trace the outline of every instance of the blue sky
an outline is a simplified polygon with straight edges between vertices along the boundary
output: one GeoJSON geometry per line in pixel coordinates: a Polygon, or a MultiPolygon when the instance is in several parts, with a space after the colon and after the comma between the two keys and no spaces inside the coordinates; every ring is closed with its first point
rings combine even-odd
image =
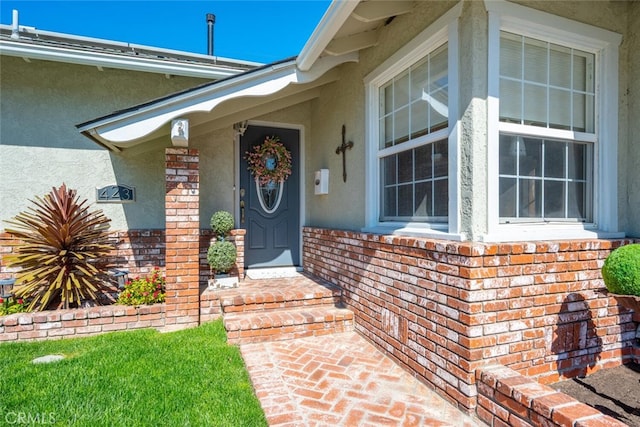
{"type": "Polygon", "coordinates": [[[285,1],[215,0],[178,1],[174,0],[118,1],[101,0],[97,1],[76,0],[71,1],[1,0],[0,5],[0,23],[8,25],[12,24],[12,10],[18,10],[20,24],[44,30],[172,49],[207,54],[207,28],[206,13],[216,14],[214,37],[214,55],[222,57],[268,63],[297,55],[300,51],[330,4],[330,0],[289,0],[285,1]]]}

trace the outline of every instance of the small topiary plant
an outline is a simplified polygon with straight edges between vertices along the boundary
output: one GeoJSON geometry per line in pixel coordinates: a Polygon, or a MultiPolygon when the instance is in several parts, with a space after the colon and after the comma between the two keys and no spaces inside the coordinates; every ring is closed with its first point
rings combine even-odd
{"type": "Polygon", "coordinates": [[[209,264],[214,273],[227,273],[235,264],[237,254],[235,245],[229,241],[216,241],[208,248],[207,259],[209,264]]]}
{"type": "Polygon", "coordinates": [[[212,229],[218,238],[218,240],[224,240],[229,231],[233,229],[234,225],[234,219],[231,213],[224,211],[217,211],[212,215],[210,223],[212,229]]]}
{"type": "Polygon", "coordinates": [[[605,261],[601,271],[604,282],[609,292],[617,294],[640,296],[640,244],[629,244],[618,248],[611,252],[605,261]]]}
{"type": "Polygon", "coordinates": [[[207,259],[213,273],[227,273],[234,267],[237,256],[236,246],[231,242],[225,240],[227,235],[234,228],[234,219],[232,214],[227,211],[216,211],[211,218],[210,225],[216,236],[216,240],[210,246],[207,253],[207,259]]]}

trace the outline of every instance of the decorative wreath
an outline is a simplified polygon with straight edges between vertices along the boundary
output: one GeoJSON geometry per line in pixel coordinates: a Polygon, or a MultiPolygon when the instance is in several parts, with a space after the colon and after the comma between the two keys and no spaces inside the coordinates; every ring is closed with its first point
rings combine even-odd
{"type": "Polygon", "coordinates": [[[285,181],[291,174],[291,154],[276,136],[270,136],[260,145],[254,146],[252,151],[247,151],[245,157],[248,163],[248,168],[254,177],[258,178],[261,185],[267,184],[272,181],[275,182],[285,181]]]}

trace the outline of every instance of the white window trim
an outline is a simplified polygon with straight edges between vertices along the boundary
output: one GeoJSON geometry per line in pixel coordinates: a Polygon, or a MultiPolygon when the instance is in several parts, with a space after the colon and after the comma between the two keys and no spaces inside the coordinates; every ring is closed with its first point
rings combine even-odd
{"type": "Polygon", "coordinates": [[[366,143],[365,226],[362,231],[366,232],[418,236],[452,240],[465,240],[465,236],[460,233],[459,196],[458,185],[459,181],[458,160],[459,154],[458,89],[459,85],[458,70],[458,20],[462,11],[462,2],[459,2],[431,25],[390,57],[364,78],[365,90],[365,112],[366,118],[365,139],[366,143]],[[380,196],[380,172],[378,164],[378,91],[379,87],[404,70],[426,54],[446,42],[448,43],[448,89],[449,93],[448,136],[448,182],[449,192],[448,223],[398,222],[379,222],[380,196]]]}
{"type": "MultiPolygon", "coordinates": [[[[624,237],[624,233],[618,231],[617,165],[618,139],[618,48],[623,38],[620,34],[501,0],[485,0],[485,6],[488,12],[488,35],[489,39],[488,66],[488,168],[490,172],[487,203],[488,223],[488,233],[482,237],[482,241],[506,241],[587,238],[611,238],[624,237]],[[552,42],[597,54],[596,65],[597,84],[596,89],[597,114],[595,126],[597,137],[594,153],[593,192],[594,196],[593,215],[594,222],[590,224],[499,224],[499,189],[498,166],[499,132],[507,130],[509,124],[499,122],[499,78],[500,34],[501,30],[552,42]]],[[[540,128],[540,136],[559,136],[562,132],[540,128]]],[[[563,130],[571,140],[579,134],[563,130]]]]}

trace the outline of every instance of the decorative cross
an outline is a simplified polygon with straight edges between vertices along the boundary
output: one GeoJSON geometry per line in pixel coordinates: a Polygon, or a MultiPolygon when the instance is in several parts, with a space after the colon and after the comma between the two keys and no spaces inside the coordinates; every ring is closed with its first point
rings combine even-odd
{"type": "Polygon", "coordinates": [[[345,142],[345,135],[346,129],[344,124],[342,127],[342,144],[336,148],[336,155],[342,153],[343,173],[343,180],[345,183],[347,179],[346,164],[346,154],[345,154],[347,149],[351,149],[353,146],[353,141],[345,142]]]}

